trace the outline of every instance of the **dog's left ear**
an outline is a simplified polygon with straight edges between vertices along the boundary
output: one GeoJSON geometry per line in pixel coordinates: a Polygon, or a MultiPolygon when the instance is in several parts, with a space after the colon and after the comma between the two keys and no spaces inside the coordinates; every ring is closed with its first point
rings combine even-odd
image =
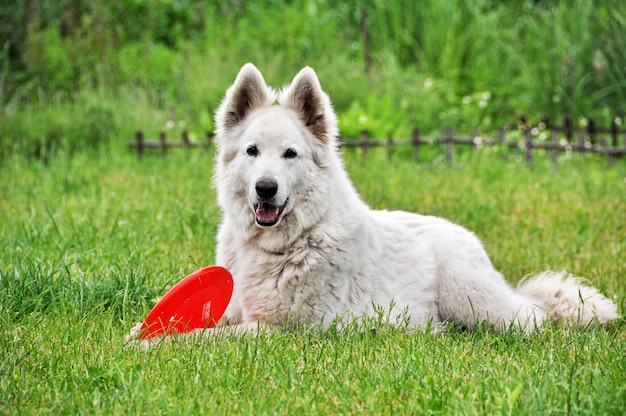
{"type": "Polygon", "coordinates": [[[279,100],[280,104],[286,108],[294,110],[303,123],[312,134],[323,143],[327,144],[335,140],[338,134],[337,127],[337,120],[328,96],[322,90],[318,79],[313,69],[309,67],[305,67],[295,76],[292,82],[281,94],[279,100]]]}

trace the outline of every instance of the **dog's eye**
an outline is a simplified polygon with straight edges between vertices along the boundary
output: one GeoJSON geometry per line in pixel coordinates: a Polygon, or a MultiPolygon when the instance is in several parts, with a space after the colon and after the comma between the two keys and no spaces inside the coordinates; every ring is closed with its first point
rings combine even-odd
{"type": "Polygon", "coordinates": [[[285,152],[283,157],[287,159],[292,159],[297,157],[297,152],[293,149],[292,148],[288,148],[285,152]]]}
{"type": "Polygon", "coordinates": [[[248,155],[252,157],[256,157],[258,154],[258,150],[256,145],[252,145],[248,147],[246,151],[248,155]]]}

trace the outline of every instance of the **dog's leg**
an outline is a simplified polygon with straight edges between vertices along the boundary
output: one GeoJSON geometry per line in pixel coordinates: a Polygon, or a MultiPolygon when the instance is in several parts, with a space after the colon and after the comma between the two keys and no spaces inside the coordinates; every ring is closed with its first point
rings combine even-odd
{"type": "Polygon", "coordinates": [[[513,326],[519,327],[527,332],[531,332],[541,326],[547,315],[545,306],[538,301],[515,291],[495,269],[485,270],[458,269],[446,271],[441,279],[438,292],[440,317],[445,320],[453,320],[473,330],[479,322],[486,322],[500,330],[505,331],[513,326]]]}

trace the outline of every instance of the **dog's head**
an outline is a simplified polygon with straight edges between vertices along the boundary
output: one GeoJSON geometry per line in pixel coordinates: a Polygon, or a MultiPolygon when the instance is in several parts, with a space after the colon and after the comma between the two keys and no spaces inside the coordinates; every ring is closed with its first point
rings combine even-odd
{"type": "Polygon", "coordinates": [[[217,188],[219,201],[226,214],[252,221],[261,229],[288,227],[283,223],[311,224],[323,211],[323,207],[313,207],[330,184],[321,178],[333,159],[337,157],[337,121],[328,97],[322,90],[315,72],[309,67],[302,69],[295,77],[290,85],[278,92],[267,86],[261,74],[253,64],[246,64],[241,69],[233,85],[229,89],[216,114],[218,155],[214,182],[217,188]],[[289,221],[290,217],[299,217],[289,221]]]}

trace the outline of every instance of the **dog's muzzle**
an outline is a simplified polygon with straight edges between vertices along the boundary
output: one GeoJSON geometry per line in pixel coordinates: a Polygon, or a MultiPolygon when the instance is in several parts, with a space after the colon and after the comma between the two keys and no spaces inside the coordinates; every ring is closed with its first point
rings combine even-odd
{"type": "Polygon", "coordinates": [[[280,206],[275,205],[272,201],[278,191],[278,185],[276,181],[272,179],[262,178],[255,184],[255,189],[260,202],[253,205],[256,217],[256,221],[259,226],[266,227],[270,227],[278,223],[287,204],[288,199],[280,206]]]}

